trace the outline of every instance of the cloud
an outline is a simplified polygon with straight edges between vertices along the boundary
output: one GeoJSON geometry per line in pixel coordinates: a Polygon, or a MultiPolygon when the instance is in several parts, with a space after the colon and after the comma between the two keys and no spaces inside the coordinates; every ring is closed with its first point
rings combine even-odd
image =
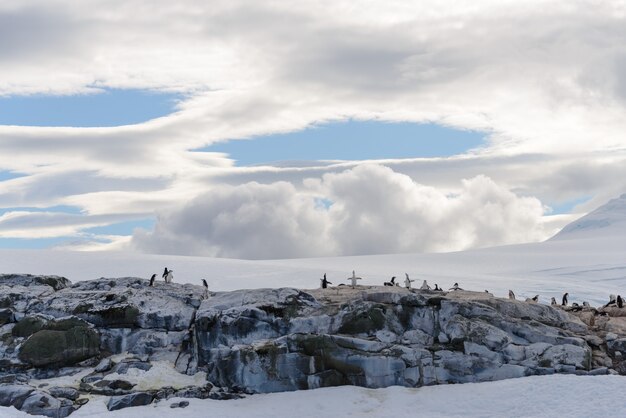
{"type": "Polygon", "coordinates": [[[417,183],[407,176],[380,165],[361,165],[351,169],[305,180],[302,189],[284,181],[269,184],[249,183],[236,186],[220,186],[190,202],[185,207],[160,214],[154,232],[140,231],[135,233],[131,245],[140,251],[173,254],[188,254],[223,257],[255,259],[429,251],[450,251],[478,247],[542,240],[557,231],[545,226],[543,220],[544,208],[537,198],[519,196],[501,187],[485,176],[464,180],[455,194],[448,194],[438,189],[417,183]]]}
{"type": "MultiPolygon", "coordinates": [[[[0,206],[73,204],[84,209],[84,215],[176,214],[208,195],[222,196],[247,187],[251,196],[284,181],[281,203],[302,218],[324,219],[322,236],[340,240],[335,213],[342,199],[332,198],[333,175],[356,169],[357,161],[296,169],[288,167],[236,168],[226,156],[190,151],[218,141],[302,129],[316,123],[353,118],[437,123],[452,127],[487,131],[487,147],[471,155],[454,158],[380,162],[418,183],[433,186],[444,199],[431,198],[449,211],[453,204],[449,194],[461,191],[460,179],[487,175],[503,189],[551,203],[588,195],[594,196],[585,210],[623,192],[625,136],[626,28],[623,22],[626,11],[622,2],[516,1],[482,1],[463,6],[456,1],[390,2],[312,1],[306,3],[223,1],[162,4],[156,9],[151,1],[96,0],[88,2],[26,0],[0,3],[0,94],[78,94],[105,88],[134,88],[182,92],[186,98],[174,114],[138,125],[112,128],[41,128],[0,126],[0,169],[24,173],[25,177],[0,183],[0,206]],[[337,203],[319,214],[301,182],[310,177],[321,179],[321,194],[337,203]]],[[[492,235],[485,226],[476,231],[464,230],[461,237],[441,240],[434,231],[427,237],[433,249],[490,244],[492,235]]],[[[325,254],[319,243],[293,243],[308,227],[303,219],[290,229],[283,226],[284,240],[295,246],[272,253],[325,254]]],[[[231,236],[212,231],[211,243],[196,241],[195,253],[235,254],[231,236]]],[[[344,242],[329,253],[368,251],[373,244],[344,242]]],[[[173,251],[186,247],[163,228],[159,252],[169,240],[173,251]]],[[[372,233],[372,240],[388,243],[390,252],[410,246],[372,233]]],[[[475,225],[480,213],[467,212],[475,225]]],[[[506,234],[499,242],[519,241],[506,234]]],[[[237,197],[244,206],[245,194],[237,197]]]]}

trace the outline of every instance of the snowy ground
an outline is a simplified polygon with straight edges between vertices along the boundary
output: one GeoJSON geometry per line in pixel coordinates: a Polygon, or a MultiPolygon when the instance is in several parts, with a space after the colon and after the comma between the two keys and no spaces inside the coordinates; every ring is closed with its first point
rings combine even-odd
{"type": "MultiPolygon", "coordinates": [[[[252,396],[241,400],[221,401],[189,399],[190,405],[184,409],[170,409],[169,404],[183,399],[175,398],[147,406],[108,412],[105,405],[106,397],[93,399],[70,417],[118,417],[151,418],[155,416],[240,418],[258,418],[383,417],[427,417],[431,418],[446,417],[484,418],[521,417],[561,417],[618,416],[625,406],[624,393],[626,385],[626,377],[616,376],[589,376],[553,375],[475,384],[451,385],[416,388],[392,387],[374,390],[357,387],[342,387],[252,396]]],[[[0,417],[32,417],[11,408],[0,408],[0,417]]]]}
{"type": "MultiPolygon", "coordinates": [[[[466,290],[488,290],[498,296],[506,296],[510,288],[521,298],[539,294],[541,303],[548,303],[552,296],[559,298],[566,291],[570,293],[570,302],[587,300],[596,306],[606,302],[610,293],[626,294],[626,222],[608,233],[606,229],[596,234],[583,222],[573,233],[547,242],[443,254],[410,254],[290,260],[252,261],[102,252],[94,253],[24,250],[0,250],[0,269],[2,273],[58,274],[75,281],[104,277],[135,276],[149,278],[152,273],[160,273],[165,266],[174,269],[174,281],[200,284],[200,278],[206,278],[213,291],[268,287],[316,288],[324,272],[333,284],[344,283],[353,270],[364,279],[359,283],[367,285],[381,284],[393,275],[403,278],[406,271],[419,283],[424,279],[448,289],[455,281],[466,290]]],[[[189,408],[173,410],[168,407],[173,400],[148,406],[107,413],[103,397],[95,398],[71,417],[149,417],[159,414],[180,417],[214,416],[219,417],[315,417],[328,416],[375,417],[555,417],[560,416],[577,417],[613,415],[626,407],[626,377],[612,376],[582,377],[561,375],[523,378],[489,383],[442,386],[411,389],[397,387],[375,390],[347,387],[254,396],[234,401],[190,400],[189,408]]],[[[11,408],[0,408],[0,417],[27,416],[11,408]]]]}
{"type": "Polygon", "coordinates": [[[244,288],[281,287],[316,288],[323,273],[327,273],[329,280],[335,284],[344,283],[353,270],[364,279],[359,284],[381,284],[392,276],[403,278],[405,271],[420,284],[426,278],[431,285],[436,283],[447,289],[456,281],[463,288],[474,290],[488,290],[498,296],[506,296],[511,288],[520,297],[531,297],[540,293],[540,301],[547,304],[553,295],[559,299],[565,291],[570,292],[570,301],[588,301],[594,305],[605,304],[610,293],[626,294],[626,237],[611,237],[548,241],[543,243],[518,245],[463,252],[439,254],[408,254],[285,260],[254,261],[104,252],[76,252],[33,250],[0,250],[0,268],[3,273],[28,273],[61,275],[75,281],[105,277],[135,276],[149,278],[152,273],[161,273],[165,266],[174,269],[174,281],[201,284],[200,279],[206,278],[212,291],[232,290],[244,288]]]}

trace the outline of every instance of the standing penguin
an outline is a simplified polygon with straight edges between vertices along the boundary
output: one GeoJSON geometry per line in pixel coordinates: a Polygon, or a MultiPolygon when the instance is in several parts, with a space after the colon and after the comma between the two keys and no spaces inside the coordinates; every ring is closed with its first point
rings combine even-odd
{"type": "Polygon", "coordinates": [[[165,279],[168,274],[169,271],[167,267],[166,266],[162,275],[162,278],[165,279]]]}
{"type": "Polygon", "coordinates": [[[420,290],[431,290],[431,287],[428,285],[427,280],[423,280],[423,284],[421,285],[420,290]]]}
{"type": "Polygon", "coordinates": [[[410,279],[408,274],[406,272],[405,274],[405,287],[410,290],[411,288],[411,283],[415,281],[415,280],[410,279]]]}
{"type": "Polygon", "coordinates": [[[562,306],[567,306],[568,304],[568,298],[569,294],[567,292],[563,295],[562,300],[562,306]]]}
{"type": "Polygon", "coordinates": [[[153,274],[150,279],[149,284],[149,285],[151,288],[154,284],[156,278],[156,274],[153,274]]]}
{"type": "Polygon", "coordinates": [[[434,292],[435,291],[442,291],[444,290],[438,287],[438,284],[435,284],[434,292]]]}
{"type": "Polygon", "coordinates": [[[357,284],[357,280],[362,280],[362,278],[358,277],[356,277],[355,272],[353,269],[352,275],[353,276],[347,279],[351,281],[351,285],[353,289],[355,288],[357,284]]]}
{"type": "Polygon", "coordinates": [[[168,270],[168,271],[165,277],[165,282],[167,283],[171,283],[173,279],[173,270],[168,270]]]}
{"type": "Polygon", "coordinates": [[[328,286],[328,284],[333,284],[327,280],[326,272],[323,277],[323,279],[321,279],[321,285],[322,289],[326,289],[328,286]]]}
{"type": "Polygon", "coordinates": [[[624,304],[624,301],[621,295],[617,295],[617,304],[618,308],[623,308],[624,304]]]}
{"type": "Polygon", "coordinates": [[[508,297],[509,295],[509,299],[514,300],[516,299],[514,292],[511,290],[509,290],[508,297]]]}
{"type": "Polygon", "coordinates": [[[557,302],[554,296],[553,298],[552,296],[551,300],[551,304],[552,306],[557,305],[557,302]]]}
{"type": "Polygon", "coordinates": [[[201,279],[203,286],[205,289],[204,297],[205,299],[208,298],[209,294],[209,290],[208,283],[206,280],[207,279],[201,279]]]}
{"type": "Polygon", "coordinates": [[[456,291],[459,290],[463,290],[463,289],[459,287],[458,283],[454,283],[453,287],[448,290],[452,290],[456,291]]]}

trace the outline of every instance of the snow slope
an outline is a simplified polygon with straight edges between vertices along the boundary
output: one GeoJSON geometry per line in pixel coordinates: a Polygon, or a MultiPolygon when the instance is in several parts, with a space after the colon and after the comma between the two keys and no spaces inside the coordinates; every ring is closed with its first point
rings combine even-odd
{"type": "Polygon", "coordinates": [[[381,284],[392,276],[403,277],[405,272],[418,281],[425,279],[448,289],[456,281],[461,287],[474,290],[488,290],[503,297],[512,288],[519,297],[530,297],[540,293],[540,301],[547,303],[552,296],[559,298],[565,291],[569,291],[572,302],[586,300],[596,305],[605,303],[611,293],[626,294],[626,234],[607,235],[603,232],[596,236],[588,231],[583,237],[551,240],[541,243],[518,245],[444,254],[408,254],[306,259],[256,261],[106,252],[75,252],[44,250],[0,250],[0,270],[4,273],[27,273],[63,275],[73,281],[105,277],[135,276],[149,278],[152,273],[161,273],[165,266],[174,270],[174,281],[200,284],[200,278],[206,278],[211,289],[216,291],[246,288],[281,287],[313,288],[319,286],[319,280],[325,272],[333,284],[344,283],[353,270],[364,279],[360,284],[381,284]]]}
{"type": "MultiPolygon", "coordinates": [[[[281,418],[360,417],[426,417],[430,418],[449,417],[481,418],[524,417],[566,417],[613,416],[626,405],[623,398],[626,376],[589,376],[554,375],[530,377],[487,383],[423,387],[418,389],[395,387],[375,390],[349,386],[303,391],[250,396],[244,399],[229,401],[187,399],[191,404],[185,409],[171,409],[169,405],[184,399],[175,398],[147,406],[108,412],[105,405],[106,396],[94,399],[70,416],[73,418],[96,417],[118,418],[132,416],[136,418],[150,418],[156,416],[172,416],[183,418],[209,417],[232,418],[281,418]]],[[[0,408],[0,417],[32,417],[12,408],[0,408]]]]}

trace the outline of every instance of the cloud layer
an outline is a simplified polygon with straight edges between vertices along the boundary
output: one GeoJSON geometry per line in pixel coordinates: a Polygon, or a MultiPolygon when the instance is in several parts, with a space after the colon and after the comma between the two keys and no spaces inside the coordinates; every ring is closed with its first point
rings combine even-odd
{"type": "Polygon", "coordinates": [[[622,1],[480,1],[461,5],[458,1],[326,1],[282,2],[214,1],[158,4],[149,1],[97,0],[88,2],[27,0],[0,3],[0,95],[92,93],[100,88],[137,88],[181,92],[186,98],[174,114],[138,125],[110,128],[40,128],[0,126],[0,169],[22,173],[25,177],[0,182],[0,207],[72,205],[82,209],[81,215],[66,217],[36,213],[0,217],[0,235],[43,236],[65,233],[79,234],[82,227],[157,215],[161,217],[153,236],[135,236],[136,247],[151,251],[262,257],[453,249],[539,239],[547,234],[536,217],[525,198],[504,199],[507,190],[515,196],[533,196],[552,205],[585,196],[593,197],[581,210],[588,210],[626,191],[626,118],[626,8],[622,1]],[[460,129],[487,131],[489,141],[482,150],[453,158],[379,161],[401,178],[358,169],[358,162],[289,167],[236,168],[225,155],[191,151],[218,141],[302,129],[312,124],[349,118],[436,123],[460,129]],[[370,202],[364,205],[354,193],[366,184],[345,188],[352,178],[372,177],[370,202]],[[488,190],[499,190],[495,207],[479,197],[488,190]],[[272,231],[288,244],[268,246],[265,240],[272,231]],[[404,234],[395,217],[406,227],[413,216],[420,227],[404,234]],[[244,215],[241,226],[227,216],[230,209],[244,215]],[[349,230],[360,230],[358,242],[346,238],[349,230]],[[319,206],[319,197],[334,202],[328,210],[319,206]],[[38,227],[17,229],[19,219],[38,227]],[[480,219],[489,212],[495,230],[480,219]],[[406,199],[386,197],[392,189],[406,199]],[[185,221],[188,217],[198,222],[193,228],[185,221]],[[180,240],[190,234],[189,246],[180,240]],[[259,210],[271,207],[276,215],[259,210]],[[512,222],[508,230],[499,223],[512,222]],[[445,227],[453,223],[459,232],[445,227]]]}
{"type": "Polygon", "coordinates": [[[380,165],[360,165],[355,168],[305,181],[303,190],[298,190],[291,183],[279,182],[269,184],[249,183],[236,186],[220,186],[177,209],[160,216],[154,232],[139,231],[135,233],[132,244],[141,251],[171,254],[184,254],[253,259],[432,251],[448,251],[545,239],[555,232],[543,224],[543,207],[537,199],[519,196],[501,187],[485,176],[464,180],[457,194],[448,195],[435,188],[421,185],[407,176],[380,165]]]}

